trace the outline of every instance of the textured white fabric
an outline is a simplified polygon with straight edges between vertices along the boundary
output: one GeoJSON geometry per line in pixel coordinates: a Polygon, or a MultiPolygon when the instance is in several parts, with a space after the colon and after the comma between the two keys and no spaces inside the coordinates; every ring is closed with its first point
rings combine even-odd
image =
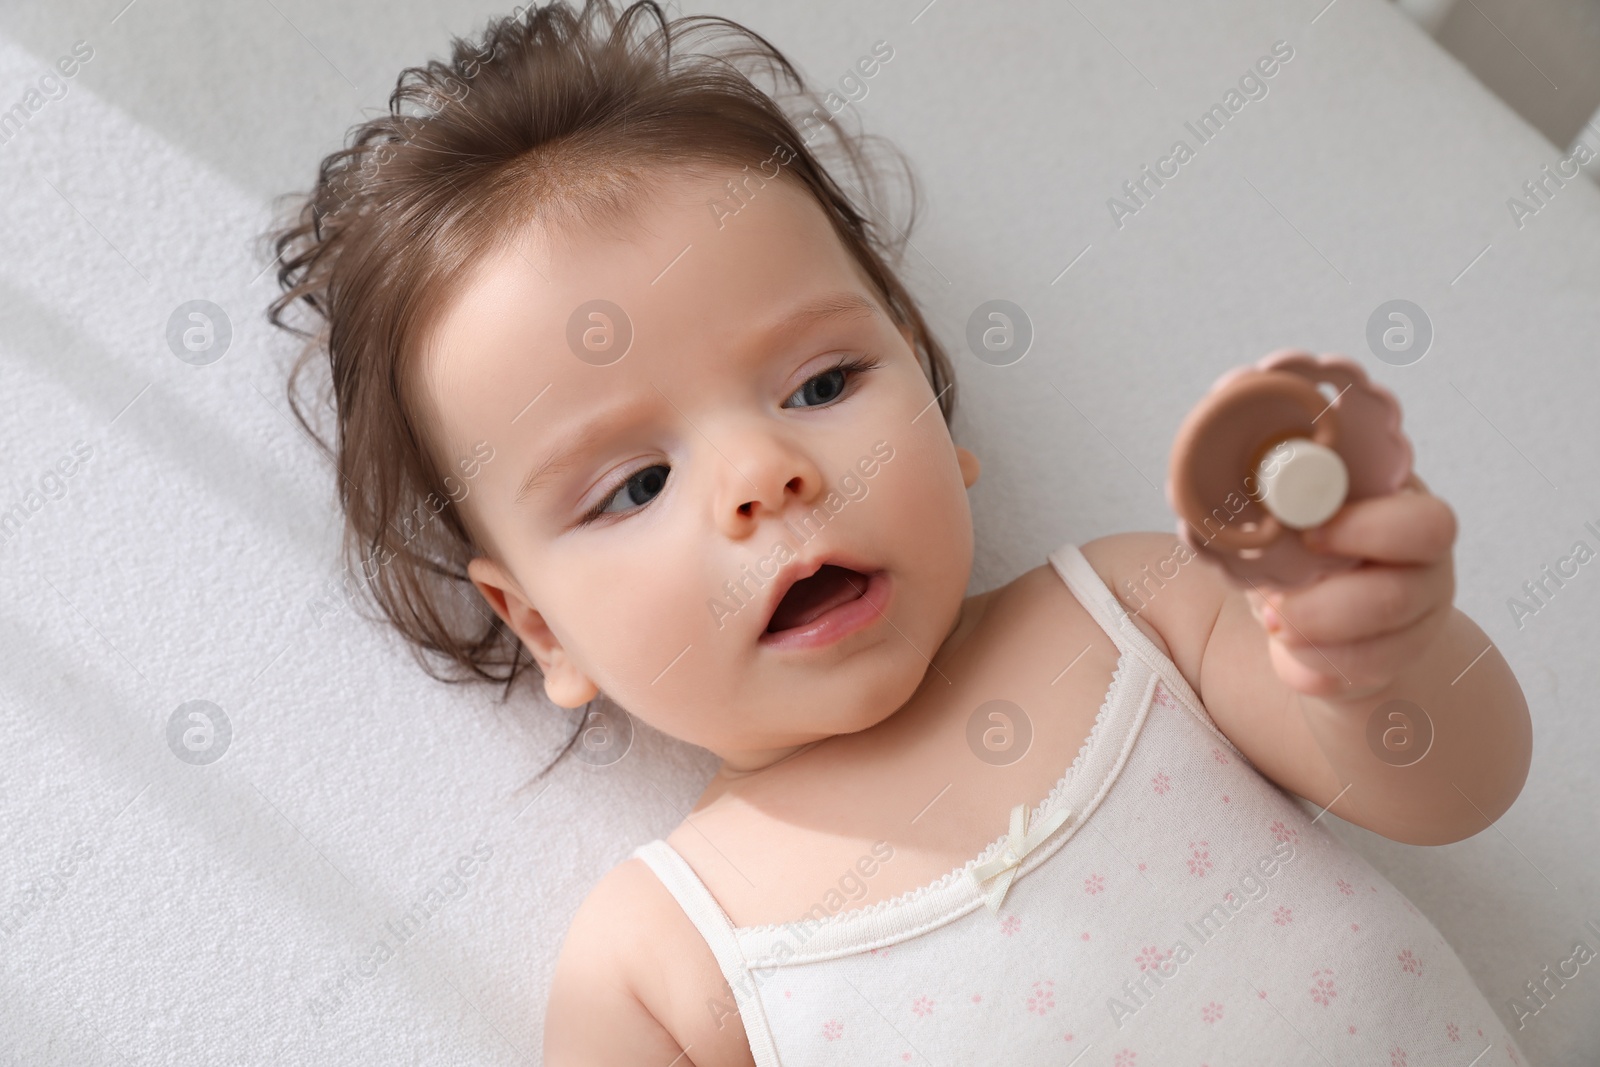
{"type": "Polygon", "coordinates": [[[1214,724],[1175,666],[1133,625],[1074,544],[1050,554],[1058,574],[1118,645],[1121,656],[1101,710],[1074,763],[1026,821],[1032,827],[1069,808],[1072,816],[1024,857],[996,915],[973,873],[1007,846],[1003,833],[966,866],[905,895],[810,922],[735,928],[681,856],[659,839],[634,851],[658,872],[713,947],[736,997],[758,1067],[782,1063],[1066,1064],[1075,1060],[1114,1067],[1336,1065],[1526,1064],[1526,1060],[1439,931],[1393,885],[1247,762],[1214,724]]]}
{"type": "MultiPolygon", "coordinates": [[[[531,686],[501,707],[496,687],[441,686],[342,595],[337,617],[312,614],[340,583],[337,477],[287,411],[282,369],[300,346],[264,322],[275,287],[266,252],[247,239],[357,120],[382,109],[403,67],[529,0],[218,4],[212,0],[49,0],[0,7],[0,107],[12,105],[84,37],[96,50],[62,99],[50,100],[0,147],[0,513],[23,505],[27,523],[0,545],[0,1064],[538,1064],[549,985],[571,917],[597,881],[641,841],[666,832],[706,786],[716,759],[641,722],[624,761],[605,768],[568,755],[531,789],[515,792],[568,742],[571,716],[531,686]],[[205,767],[180,762],[165,742],[166,717],[187,700],[214,699],[231,716],[235,747],[205,767]],[[207,368],[176,360],[164,325],[175,306],[196,297],[222,304],[233,320],[227,357],[207,368]],[[402,922],[482,834],[494,855],[402,947],[386,924],[402,922]],[[80,437],[94,452],[61,496],[52,470],[80,437]]],[[[1347,353],[1396,392],[1420,473],[1460,515],[1457,605],[1488,631],[1528,695],[1535,756],[1524,792],[1492,829],[1444,848],[1411,848],[1323,818],[1405,890],[1469,964],[1491,1003],[1536,1064],[1600,1064],[1600,987],[1592,966],[1518,1030],[1514,1002],[1600,918],[1600,589],[1590,566],[1520,629],[1506,599],[1600,520],[1600,190],[1571,181],[1520,228],[1506,200],[1568,153],[1547,142],[1385,0],[694,0],[664,6],[747,23],[827,92],[879,38],[896,54],[837,117],[888,139],[915,171],[920,210],[903,278],[957,364],[956,440],[984,461],[973,492],[974,594],[1022,574],[1063,541],[1113,529],[1169,529],[1161,487],[1174,429],[1211,379],[1284,343],[1347,353]],[[1120,231],[1104,205],[1279,38],[1298,52],[1251,103],[1120,231]],[[961,338],[973,309],[991,297],[1024,306],[1035,328],[1031,352],[1018,364],[980,363],[961,338]],[[1420,304],[1436,341],[1421,361],[1389,366],[1367,348],[1373,308],[1403,296],[1420,304]]],[[[877,201],[874,221],[904,226],[898,198],[877,201]]]]}

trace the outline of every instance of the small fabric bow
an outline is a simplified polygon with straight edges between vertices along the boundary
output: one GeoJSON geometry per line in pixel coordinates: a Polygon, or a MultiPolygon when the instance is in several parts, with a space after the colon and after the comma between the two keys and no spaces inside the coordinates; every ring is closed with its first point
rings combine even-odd
{"type": "Polygon", "coordinates": [[[1021,803],[1011,810],[1009,832],[1003,847],[998,855],[972,869],[971,874],[981,891],[984,882],[994,879],[988,890],[986,903],[991,912],[997,913],[1023,858],[1070,818],[1072,809],[1065,805],[1025,832],[1028,807],[1021,803]]]}

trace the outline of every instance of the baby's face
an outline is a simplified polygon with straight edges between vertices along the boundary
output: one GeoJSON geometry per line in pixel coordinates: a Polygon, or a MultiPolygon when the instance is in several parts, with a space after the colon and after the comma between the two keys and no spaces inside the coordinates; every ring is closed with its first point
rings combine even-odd
{"type": "Polygon", "coordinates": [[[972,530],[963,467],[914,351],[811,198],[785,181],[768,181],[738,210],[722,175],[676,177],[653,190],[627,240],[585,233],[559,245],[531,230],[513,251],[483,263],[441,319],[421,365],[424,387],[449,456],[470,455],[473,442],[487,438],[495,448],[465,500],[499,560],[474,559],[470,576],[540,664],[551,700],[575,708],[601,691],[645,722],[730,761],[868,727],[888,716],[914,692],[958,617],[971,567],[972,530]],[[825,560],[850,570],[824,572],[774,609],[786,577],[810,575],[825,560]],[[621,312],[577,319],[574,313],[598,298],[621,312]],[[538,469],[545,473],[518,499],[524,480],[538,469]],[[845,601],[808,625],[808,614],[845,601]],[[632,341],[616,359],[625,330],[632,341]]]}

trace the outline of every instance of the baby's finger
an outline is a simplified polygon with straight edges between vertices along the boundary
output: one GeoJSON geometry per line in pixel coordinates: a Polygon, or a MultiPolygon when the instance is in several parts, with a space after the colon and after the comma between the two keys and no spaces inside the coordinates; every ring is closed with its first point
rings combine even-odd
{"type": "Polygon", "coordinates": [[[1336,554],[1391,563],[1430,563],[1449,552],[1458,532],[1455,513],[1446,502],[1424,490],[1414,473],[1403,488],[1397,492],[1348,503],[1320,528],[1306,532],[1305,542],[1315,549],[1336,554]]]}
{"type": "Polygon", "coordinates": [[[1372,639],[1405,628],[1436,607],[1453,602],[1454,586],[1452,566],[1393,565],[1365,563],[1352,570],[1324,577],[1307,586],[1285,592],[1272,592],[1268,597],[1282,624],[1272,636],[1289,646],[1345,643],[1372,639]]]}
{"type": "Polygon", "coordinates": [[[1313,696],[1346,698],[1378,690],[1389,684],[1425,653],[1437,638],[1450,613],[1447,604],[1403,631],[1368,640],[1348,643],[1289,646],[1277,640],[1271,641],[1269,651],[1276,673],[1289,685],[1299,691],[1313,696]]]}

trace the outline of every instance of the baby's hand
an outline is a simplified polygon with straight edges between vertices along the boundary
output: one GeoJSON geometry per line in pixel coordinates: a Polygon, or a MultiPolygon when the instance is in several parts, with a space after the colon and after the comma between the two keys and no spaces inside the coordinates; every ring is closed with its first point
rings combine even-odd
{"type": "Polygon", "coordinates": [[[1347,504],[1320,528],[1305,537],[1308,547],[1364,560],[1357,568],[1322,577],[1309,585],[1289,591],[1255,588],[1244,590],[1252,610],[1268,633],[1271,663],[1287,686],[1304,694],[1331,700],[1353,700],[1382,690],[1434,643],[1452,612],[1454,589],[1452,546],[1458,529],[1453,511],[1412,473],[1399,491],[1347,504]]]}

